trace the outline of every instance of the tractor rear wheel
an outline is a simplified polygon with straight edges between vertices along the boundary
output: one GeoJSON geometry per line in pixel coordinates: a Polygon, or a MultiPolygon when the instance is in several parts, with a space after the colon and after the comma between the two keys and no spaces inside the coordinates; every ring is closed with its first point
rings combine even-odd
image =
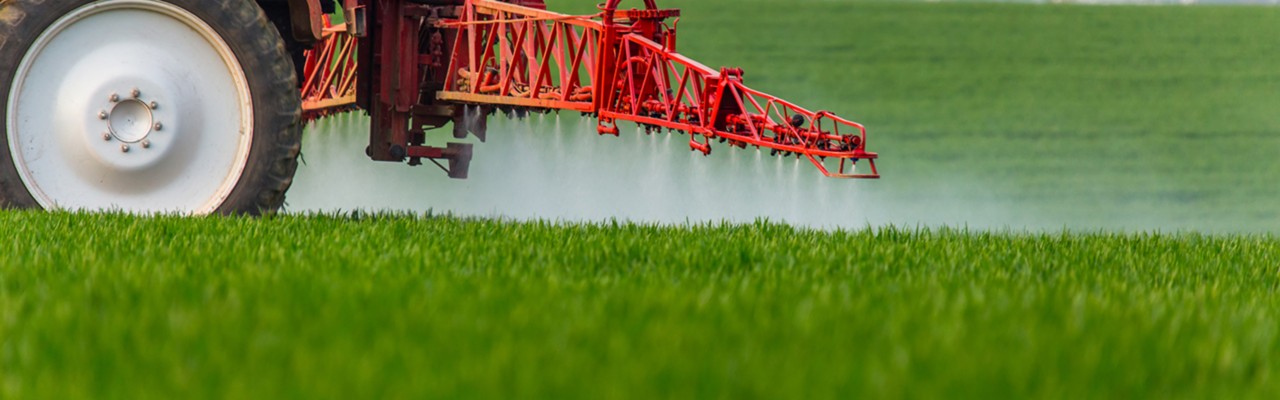
{"type": "Polygon", "coordinates": [[[0,207],[81,210],[115,210],[140,213],[223,214],[262,214],[280,209],[296,169],[301,137],[300,104],[296,74],[280,35],[253,0],[25,0],[0,2],[0,133],[8,144],[0,152],[0,207]]]}

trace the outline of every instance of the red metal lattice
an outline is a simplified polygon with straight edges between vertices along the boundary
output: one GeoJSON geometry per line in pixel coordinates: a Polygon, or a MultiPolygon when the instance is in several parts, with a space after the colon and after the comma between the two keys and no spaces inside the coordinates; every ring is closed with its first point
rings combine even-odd
{"type": "Polygon", "coordinates": [[[813,111],[745,86],[740,69],[713,70],[674,51],[676,32],[664,20],[680,15],[676,10],[647,9],[617,12],[610,19],[608,9],[596,17],[570,16],[489,0],[468,0],[459,20],[445,23],[459,29],[445,90],[436,94],[438,99],[465,103],[574,110],[599,116],[601,134],[617,134],[616,120],[636,122],[651,131],[664,128],[692,133],[691,148],[709,155],[714,139],[739,147],[753,146],[771,149],[774,154],[795,155],[807,158],[827,176],[849,178],[878,178],[874,162],[878,155],[866,151],[866,127],[825,111],[813,111]],[[868,173],[853,173],[855,162],[867,159],[868,173]],[[828,168],[827,159],[838,164],[828,168]]]}
{"type": "Polygon", "coordinates": [[[657,8],[653,0],[645,0],[643,10],[616,10],[620,0],[609,0],[596,15],[572,16],[543,10],[539,0],[457,0],[457,5],[426,5],[400,0],[358,0],[360,7],[373,6],[370,38],[360,44],[372,46],[367,68],[358,70],[354,39],[340,26],[326,29],[326,41],[308,58],[303,94],[305,111],[314,116],[352,106],[357,100],[356,75],[371,79],[367,105],[373,117],[370,157],[388,161],[453,158],[470,150],[424,147],[423,132],[451,121],[459,125],[465,118],[461,106],[571,110],[598,117],[600,134],[618,134],[617,121],[631,121],[651,132],[663,129],[690,133],[690,148],[709,155],[715,141],[739,147],[767,148],[774,154],[809,159],[825,176],[845,178],[877,178],[876,153],[868,152],[866,127],[826,111],[812,111],[744,85],[742,69],[712,69],[676,52],[676,29],[667,21],[680,16],[679,10],[657,8]],[[859,161],[865,161],[866,172],[855,171],[859,161]]]}
{"type": "Polygon", "coordinates": [[[356,51],[356,38],[348,33],[347,23],[333,25],[328,16],[323,16],[324,30],[323,41],[313,49],[307,51],[301,90],[302,107],[305,120],[314,120],[331,114],[350,110],[355,107],[358,63],[356,51]]]}

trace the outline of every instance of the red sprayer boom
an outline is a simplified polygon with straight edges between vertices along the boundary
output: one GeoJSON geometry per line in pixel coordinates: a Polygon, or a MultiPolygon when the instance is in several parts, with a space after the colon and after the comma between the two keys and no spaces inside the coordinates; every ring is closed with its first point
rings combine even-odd
{"type": "Polygon", "coordinates": [[[745,86],[741,68],[711,69],[676,52],[678,9],[659,9],[653,0],[644,0],[644,9],[618,10],[619,0],[600,5],[600,13],[588,16],[572,16],[546,11],[541,0],[453,0],[417,1],[395,0],[345,0],[347,23],[325,29],[325,40],[308,55],[303,82],[304,109],[311,118],[358,106],[369,111],[373,119],[369,156],[376,160],[408,162],[418,166],[424,158],[446,169],[453,178],[465,178],[471,155],[471,145],[454,143],[444,148],[425,146],[425,132],[454,122],[454,136],[460,139],[471,133],[484,140],[487,116],[497,110],[515,114],[565,110],[576,111],[599,118],[598,133],[618,136],[618,121],[631,121],[651,133],[663,130],[690,133],[690,148],[709,155],[715,141],[738,147],[768,148],[774,155],[805,157],[827,176],[843,178],[878,178],[875,153],[867,152],[866,127],[822,110],[815,112],[745,86]],[[854,172],[859,161],[864,161],[867,173],[854,172]]]}

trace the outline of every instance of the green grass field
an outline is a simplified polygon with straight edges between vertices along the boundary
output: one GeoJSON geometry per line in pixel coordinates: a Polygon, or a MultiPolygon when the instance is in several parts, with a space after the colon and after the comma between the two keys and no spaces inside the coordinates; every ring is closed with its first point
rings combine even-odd
{"type": "Polygon", "coordinates": [[[366,218],[305,217],[180,219],[0,212],[5,241],[0,243],[0,370],[5,398],[664,398],[1059,397],[1268,397],[1278,389],[1280,301],[1276,296],[1280,243],[1274,238],[1095,234],[995,234],[955,231],[884,230],[824,233],[765,223],[742,226],[555,225],[441,218],[386,217],[366,218]]]}
{"type": "MultiPolygon", "coordinates": [[[[0,398],[919,398],[946,397],[985,398],[1274,398],[1280,390],[1280,240],[1268,234],[1109,233],[1111,228],[1155,219],[1162,226],[1233,232],[1275,232],[1280,118],[1280,9],[1255,7],[1103,7],[758,0],[664,2],[684,8],[681,50],[711,65],[742,66],[755,87],[869,123],[889,177],[866,190],[891,190],[901,198],[938,197],[934,184],[957,180],[1011,201],[1021,213],[1046,215],[1084,231],[1036,233],[892,228],[820,232],[769,223],[662,227],[608,222],[580,225],[432,217],[338,217],[295,215],[259,219],[146,217],[0,211],[0,398]]],[[[591,2],[558,1],[552,8],[589,13],[591,2]]]]}

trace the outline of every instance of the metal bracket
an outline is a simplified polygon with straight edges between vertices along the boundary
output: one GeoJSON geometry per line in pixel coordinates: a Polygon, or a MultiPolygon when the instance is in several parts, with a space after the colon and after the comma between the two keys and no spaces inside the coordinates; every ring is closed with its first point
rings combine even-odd
{"type": "Polygon", "coordinates": [[[473,145],[465,143],[448,143],[446,148],[422,146],[410,146],[406,152],[411,164],[422,159],[428,159],[447,173],[451,179],[468,179],[469,169],[473,153],[473,145]],[[441,164],[441,160],[447,161],[448,166],[441,164]]]}
{"type": "Polygon", "coordinates": [[[344,15],[347,19],[348,34],[361,38],[368,36],[368,19],[365,6],[354,6],[344,9],[344,15]]]}

